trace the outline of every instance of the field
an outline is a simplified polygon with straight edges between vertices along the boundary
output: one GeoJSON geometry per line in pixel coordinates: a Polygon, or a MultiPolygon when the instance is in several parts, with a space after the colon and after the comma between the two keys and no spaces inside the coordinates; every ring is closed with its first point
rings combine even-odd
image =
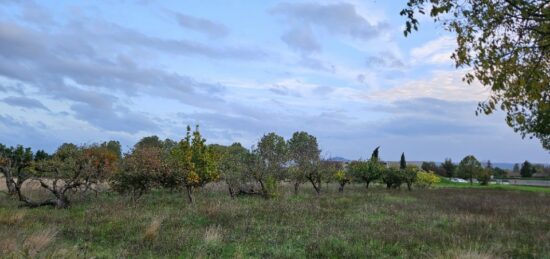
{"type": "Polygon", "coordinates": [[[231,200],[222,185],[212,184],[196,194],[196,204],[188,205],[182,192],[156,191],[146,195],[134,205],[128,199],[113,193],[74,197],[74,205],[65,211],[48,208],[29,209],[19,208],[16,201],[0,193],[0,257],[89,257],[108,258],[131,257],[228,258],[272,257],[279,258],[359,258],[370,257],[491,258],[495,257],[550,258],[550,194],[543,192],[508,190],[485,188],[437,188],[429,190],[387,190],[379,186],[367,190],[361,185],[349,185],[343,194],[338,193],[336,185],[330,186],[318,198],[310,187],[303,187],[299,196],[292,195],[290,186],[283,187],[280,196],[271,200],[264,200],[258,197],[243,197],[231,200]]]}

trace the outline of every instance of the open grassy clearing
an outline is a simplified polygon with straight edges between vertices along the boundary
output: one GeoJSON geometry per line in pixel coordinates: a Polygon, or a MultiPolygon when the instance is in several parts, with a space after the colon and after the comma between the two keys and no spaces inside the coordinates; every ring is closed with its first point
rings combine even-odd
{"type": "Polygon", "coordinates": [[[129,257],[222,257],[237,258],[260,257],[295,258],[352,257],[439,257],[443,258],[464,256],[483,257],[550,257],[550,196],[546,193],[522,192],[488,189],[449,189],[417,190],[410,192],[403,190],[388,190],[378,187],[366,190],[360,185],[350,185],[344,194],[337,193],[335,184],[318,198],[312,189],[304,188],[299,196],[292,195],[290,186],[284,187],[282,196],[268,201],[257,197],[243,197],[231,201],[223,185],[212,184],[198,193],[196,203],[191,205],[187,204],[183,193],[159,191],[146,195],[135,205],[130,204],[127,198],[114,194],[103,193],[97,198],[77,197],[71,209],[61,210],[47,208],[29,209],[19,208],[15,200],[0,196],[0,252],[2,257],[22,257],[29,256],[56,257],[96,256],[100,258],[129,257]]]}

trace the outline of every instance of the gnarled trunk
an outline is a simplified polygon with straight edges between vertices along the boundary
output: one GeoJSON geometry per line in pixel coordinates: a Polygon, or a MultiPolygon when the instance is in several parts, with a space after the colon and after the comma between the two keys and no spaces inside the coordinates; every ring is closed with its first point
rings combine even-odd
{"type": "Polygon", "coordinates": [[[194,187],[190,186],[186,186],[187,191],[187,195],[189,203],[192,203],[190,204],[194,203],[194,199],[192,193],[193,189],[192,188],[194,187]]]}
{"type": "Polygon", "coordinates": [[[300,182],[296,181],[294,184],[294,194],[297,195],[298,195],[299,190],[300,182]]]}

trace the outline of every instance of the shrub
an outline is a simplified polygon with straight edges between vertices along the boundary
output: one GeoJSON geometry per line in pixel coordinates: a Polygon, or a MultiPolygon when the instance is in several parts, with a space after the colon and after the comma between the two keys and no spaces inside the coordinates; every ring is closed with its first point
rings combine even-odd
{"type": "Polygon", "coordinates": [[[431,171],[425,172],[427,171],[421,171],[417,172],[416,177],[416,185],[420,188],[428,188],[432,185],[440,182],[441,180],[436,174],[431,171]]]}

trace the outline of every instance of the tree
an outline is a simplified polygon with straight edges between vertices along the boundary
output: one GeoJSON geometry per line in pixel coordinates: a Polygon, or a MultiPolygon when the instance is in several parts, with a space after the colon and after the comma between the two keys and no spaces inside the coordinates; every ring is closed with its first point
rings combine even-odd
{"type": "Polygon", "coordinates": [[[405,158],[404,152],[403,152],[400,159],[400,169],[406,169],[407,167],[406,161],[405,158]]]}
{"type": "Polygon", "coordinates": [[[437,164],[436,166],[435,162],[423,162],[421,165],[421,169],[425,171],[430,171],[435,172],[439,171],[437,169],[437,164]]]}
{"type": "Polygon", "coordinates": [[[401,184],[405,181],[404,171],[394,167],[387,167],[389,168],[385,168],[382,174],[382,180],[386,185],[387,189],[391,189],[391,188],[395,189],[400,188],[401,184]]]}
{"type": "Polygon", "coordinates": [[[401,11],[401,15],[407,16],[405,36],[418,28],[419,20],[415,19],[416,12],[423,13],[426,5],[431,6],[430,15],[436,21],[441,22],[445,29],[456,34],[457,47],[452,56],[457,67],[472,67],[472,71],[465,75],[464,80],[469,84],[477,79],[482,85],[490,87],[491,95],[486,101],[479,104],[477,113],[490,114],[498,109],[505,111],[507,124],[522,135],[538,138],[545,149],[550,149],[550,7],[547,0],[468,0],[464,1],[454,0],[409,0],[406,8],[401,11]]]}
{"type": "Polygon", "coordinates": [[[470,155],[467,155],[459,164],[457,170],[458,176],[464,179],[469,179],[470,183],[473,184],[473,179],[477,177],[477,176],[482,170],[481,164],[480,163],[474,156],[470,155]]]}
{"type": "Polygon", "coordinates": [[[78,146],[69,143],[65,143],[60,146],[51,158],[37,161],[35,166],[31,172],[33,180],[38,181],[41,187],[49,191],[53,198],[40,201],[35,201],[24,195],[20,186],[16,186],[18,196],[23,205],[28,207],[51,206],[58,208],[65,208],[69,207],[71,203],[68,194],[69,191],[79,191],[81,187],[85,187],[86,191],[90,185],[101,182],[109,178],[111,173],[115,171],[118,166],[118,158],[115,154],[95,144],[88,146],[78,146]]]}
{"type": "Polygon", "coordinates": [[[189,203],[194,203],[193,193],[193,189],[204,185],[210,182],[217,181],[220,176],[219,171],[217,170],[214,156],[215,156],[213,149],[205,144],[206,140],[201,136],[198,125],[192,133],[191,129],[188,125],[187,130],[186,137],[180,141],[178,145],[172,149],[169,159],[169,170],[178,184],[182,184],[185,188],[187,192],[187,196],[189,203]]]}
{"type": "Polygon", "coordinates": [[[380,146],[376,147],[373,151],[371,155],[371,160],[379,160],[379,150],[380,146]]]}
{"type": "MultiPolygon", "coordinates": [[[[3,175],[8,191],[9,196],[17,194],[17,189],[20,189],[23,184],[30,176],[30,171],[32,170],[33,162],[33,154],[30,148],[26,148],[20,145],[18,146],[9,148],[1,144],[0,145],[0,171],[3,175]]],[[[41,152],[38,158],[41,159],[45,155],[41,152]]]]}
{"type": "Polygon", "coordinates": [[[339,170],[334,173],[334,179],[338,182],[339,186],[339,187],[338,191],[341,193],[344,191],[345,185],[351,182],[351,180],[349,176],[347,174],[345,170],[339,170]]]}
{"type": "Polygon", "coordinates": [[[252,176],[260,185],[262,193],[265,198],[269,198],[270,196],[277,195],[265,184],[269,181],[271,186],[275,184],[284,177],[285,165],[287,161],[288,148],[284,138],[274,133],[270,133],[263,136],[258,143],[257,148],[253,149],[253,154],[250,158],[249,162],[252,176]]]}
{"type": "Polygon", "coordinates": [[[111,186],[116,191],[123,194],[129,194],[134,202],[144,194],[148,192],[153,188],[158,186],[158,180],[162,172],[165,168],[163,162],[161,149],[157,146],[137,145],[128,153],[126,153],[122,161],[122,170],[114,174],[111,180],[111,186]]]}
{"type": "Polygon", "coordinates": [[[418,170],[417,166],[413,165],[409,165],[402,169],[401,168],[399,169],[402,171],[403,181],[407,184],[407,188],[410,192],[412,189],[412,184],[416,182],[418,170]]]}
{"type": "Polygon", "coordinates": [[[321,180],[320,159],[320,150],[316,138],[306,132],[301,132],[295,132],[292,137],[288,142],[288,152],[291,163],[296,166],[296,170],[293,170],[293,176],[294,180],[295,192],[297,194],[299,186],[305,179],[311,183],[317,194],[321,191],[320,187],[321,180]]]}
{"type": "Polygon", "coordinates": [[[441,165],[442,171],[444,172],[444,176],[449,177],[453,177],[455,173],[456,167],[456,166],[452,161],[450,158],[449,159],[445,159],[445,160],[441,165]]]}
{"type": "Polygon", "coordinates": [[[215,149],[218,149],[220,153],[220,157],[218,161],[218,169],[221,175],[221,178],[224,180],[228,187],[229,195],[233,198],[242,191],[244,184],[248,182],[247,167],[247,159],[249,155],[249,151],[245,148],[239,143],[234,143],[230,146],[226,147],[221,147],[219,146],[215,149]]]}
{"type": "Polygon", "coordinates": [[[499,167],[495,167],[493,171],[493,174],[495,178],[506,178],[508,175],[508,171],[500,168],[499,167]]]}
{"type": "Polygon", "coordinates": [[[520,167],[518,163],[515,163],[513,167],[513,173],[518,174],[520,173],[520,167]]]}
{"type": "Polygon", "coordinates": [[[360,181],[365,182],[367,190],[370,184],[370,183],[380,178],[384,170],[384,166],[377,160],[372,158],[367,161],[353,161],[349,164],[348,169],[351,175],[360,181]]]}
{"type": "Polygon", "coordinates": [[[522,165],[520,171],[521,178],[522,177],[532,177],[532,176],[536,171],[535,167],[529,162],[526,160],[522,165]]]}

